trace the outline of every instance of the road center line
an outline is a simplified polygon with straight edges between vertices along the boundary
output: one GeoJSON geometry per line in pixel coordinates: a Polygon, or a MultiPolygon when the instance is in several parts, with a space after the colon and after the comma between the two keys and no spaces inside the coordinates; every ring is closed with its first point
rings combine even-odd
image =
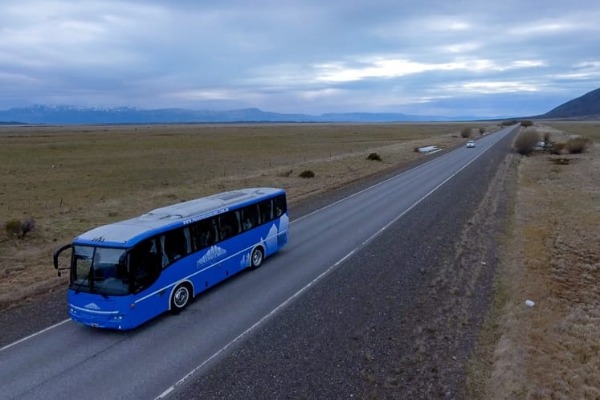
{"type": "Polygon", "coordinates": [[[41,334],[57,327],[70,321],[70,319],[67,319],[48,327],[42,330],[32,334],[28,336],[18,340],[1,348],[0,347],[0,352],[5,350],[18,344],[37,336],[41,334]]]}

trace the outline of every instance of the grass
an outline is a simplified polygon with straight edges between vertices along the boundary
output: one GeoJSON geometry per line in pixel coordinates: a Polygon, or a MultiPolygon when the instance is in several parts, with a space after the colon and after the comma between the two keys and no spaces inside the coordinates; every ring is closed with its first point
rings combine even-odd
{"type": "Polygon", "coordinates": [[[544,122],[546,125],[554,129],[564,135],[576,135],[588,138],[596,142],[600,142],[600,121],[597,120],[593,121],[571,121],[567,122],[555,121],[550,121],[544,122]]]}
{"type": "Polygon", "coordinates": [[[600,279],[600,172],[600,150],[597,124],[586,123],[554,124],[545,128],[552,132],[552,141],[568,141],[572,133],[591,138],[597,143],[584,153],[571,155],[568,163],[561,162],[565,157],[552,156],[542,153],[520,159],[517,195],[515,199],[512,219],[509,223],[500,270],[497,276],[497,291],[495,300],[470,367],[468,392],[472,398],[491,399],[560,399],[564,398],[595,399],[600,398],[600,294],[597,283],[600,279]],[[535,301],[535,307],[524,306],[527,299],[535,301]]]}
{"type": "MultiPolygon", "coordinates": [[[[73,127],[0,127],[0,227],[12,220],[35,219],[36,228],[23,239],[13,238],[0,231],[0,309],[37,293],[67,284],[64,278],[58,280],[51,265],[51,252],[79,233],[95,226],[137,215],[152,208],[242,186],[275,186],[287,188],[292,204],[324,191],[424,156],[412,150],[416,147],[430,145],[445,147],[461,144],[460,133],[465,124],[387,124],[353,125],[300,124],[296,125],[220,125],[73,127]],[[315,171],[314,179],[301,179],[298,174],[305,170],[315,171]],[[370,153],[378,153],[384,161],[375,163],[366,159],[370,153]]],[[[469,372],[469,398],[570,398],[597,399],[600,395],[600,292],[597,284],[600,280],[600,200],[600,122],[553,122],[542,129],[552,133],[552,141],[565,142],[574,134],[589,138],[596,143],[584,153],[569,155],[569,163],[548,160],[565,158],[544,153],[521,159],[518,170],[519,187],[508,228],[496,283],[496,295],[469,372]],[[524,305],[526,299],[534,300],[537,306],[530,308],[524,305]]],[[[427,357],[425,343],[415,343],[418,356],[427,357]]]]}
{"type": "Polygon", "coordinates": [[[0,309],[42,290],[65,285],[65,281],[57,279],[51,264],[52,251],[78,234],[99,225],[134,216],[157,207],[240,187],[271,186],[287,188],[291,204],[318,193],[425,156],[411,151],[415,146],[434,145],[449,147],[459,143],[458,135],[465,124],[371,124],[364,125],[328,124],[259,124],[231,125],[106,126],[0,127],[0,228],[8,221],[35,218],[37,228],[23,240],[13,239],[0,231],[0,309]],[[376,164],[366,160],[367,155],[374,152],[380,154],[385,161],[376,164]],[[297,175],[304,170],[314,171],[314,179],[304,179],[297,175]]]}

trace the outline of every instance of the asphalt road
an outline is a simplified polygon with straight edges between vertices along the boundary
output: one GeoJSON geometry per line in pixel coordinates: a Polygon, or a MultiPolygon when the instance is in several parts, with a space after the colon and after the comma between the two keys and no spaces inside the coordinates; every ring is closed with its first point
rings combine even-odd
{"type": "MultiPolygon", "coordinates": [[[[460,148],[293,221],[290,227],[290,244],[256,271],[245,272],[200,296],[187,310],[175,317],[165,315],[132,332],[117,332],[96,330],[70,322],[64,322],[42,333],[0,349],[0,398],[60,399],[84,396],[89,399],[120,399],[189,396],[199,391],[193,382],[210,378],[207,396],[239,398],[240,392],[226,389],[236,380],[236,372],[245,369],[238,365],[232,370],[226,367],[229,358],[242,362],[250,370],[254,369],[254,358],[239,357],[241,348],[252,343],[267,328],[277,323],[281,314],[288,313],[335,276],[357,260],[357,254],[365,252],[374,240],[388,237],[388,231],[397,231],[408,212],[419,207],[439,189],[443,187],[483,158],[494,145],[511,134],[514,128],[509,128],[481,138],[474,149],[460,148]],[[228,371],[222,380],[208,371],[228,371]]],[[[254,383],[252,389],[271,398],[295,398],[318,392],[306,378],[296,377],[295,382],[305,382],[292,393],[261,392],[254,383]]],[[[371,274],[356,275],[355,279],[367,281],[377,276],[377,270],[371,274]]],[[[284,330],[276,330],[289,341],[295,341],[294,336],[284,330]]],[[[371,254],[371,258],[388,257],[383,249],[371,254]]],[[[310,309],[329,308],[328,304],[312,304],[310,309]]],[[[430,221],[420,229],[429,230],[434,222],[430,221]]],[[[282,375],[283,388],[292,386],[282,375]]],[[[334,338],[329,338],[331,349],[336,346],[334,338]]],[[[247,394],[248,386],[241,385],[242,392],[247,394]]],[[[346,319],[342,318],[336,326],[343,326],[346,319]]],[[[411,249],[412,254],[418,254],[419,249],[411,249]]],[[[463,184],[455,190],[465,190],[463,184]]],[[[299,313],[299,318],[309,313],[299,313]]]]}

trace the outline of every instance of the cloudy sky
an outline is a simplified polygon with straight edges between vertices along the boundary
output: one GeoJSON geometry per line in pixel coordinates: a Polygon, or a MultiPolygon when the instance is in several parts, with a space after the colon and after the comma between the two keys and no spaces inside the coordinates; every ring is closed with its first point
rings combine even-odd
{"type": "Polygon", "coordinates": [[[273,0],[120,0],[2,0],[0,7],[0,109],[38,104],[104,107],[121,106],[148,108],[229,109],[255,107],[274,112],[317,114],[329,112],[397,112],[422,115],[457,116],[523,116],[543,113],[569,100],[600,87],[600,4],[595,0],[273,0]]]}

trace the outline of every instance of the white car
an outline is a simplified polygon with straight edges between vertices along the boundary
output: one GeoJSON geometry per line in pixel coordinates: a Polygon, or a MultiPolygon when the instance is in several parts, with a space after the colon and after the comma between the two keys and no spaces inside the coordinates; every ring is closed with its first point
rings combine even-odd
{"type": "Polygon", "coordinates": [[[474,148],[475,146],[475,142],[474,140],[471,140],[467,141],[466,147],[469,148],[474,148]]]}

